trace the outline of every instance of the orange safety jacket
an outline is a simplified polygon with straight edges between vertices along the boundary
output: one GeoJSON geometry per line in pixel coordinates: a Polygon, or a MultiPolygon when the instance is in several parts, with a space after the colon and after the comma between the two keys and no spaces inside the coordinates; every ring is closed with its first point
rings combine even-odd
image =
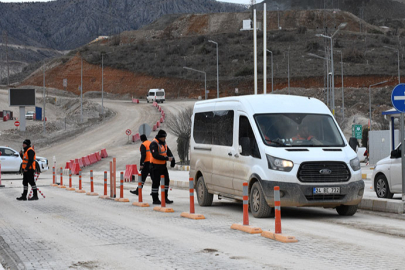
{"type": "MultiPolygon", "coordinates": [[[[167,144],[165,143],[164,145],[160,145],[158,140],[155,137],[154,141],[157,143],[159,156],[160,155],[166,157],[167,157],[167,144]]],[[[165,165],[166,163],[166,161],[164,160],[160,160],[153,158],[153,156],[150,158],[152,159],[152,163],[155,164],[165,165]]]]}
{"type": "Polygon", "coordinates": [[[36,168],[36,154],[33,148],[31,147],[29,148],[25,152],[23,156],[22,169],[25,170],[31,170],[29,169],[35,170],[36,168]],[[26,169],[28,162],[28,151],[30,150],[34,151],[35,155],[34,153],[34,159],[31,166],[30,167],[26,169]]]}
{"type": "Polygon", "coordinates": [[[315,137],[311,136],[306,137],[308,138],[301,137],[299,134],[291,139],[294,141],[299,140],[310,140],[315,137]]]}
{"type": "Polygon", "coordinates": [[[146,156],[144,162],[151,162],[152,160],[152,156],[150,151],[150,147],[151,141],[147,140],[145,141],[140,145],[143,145],[146,149],[146,156]]]}

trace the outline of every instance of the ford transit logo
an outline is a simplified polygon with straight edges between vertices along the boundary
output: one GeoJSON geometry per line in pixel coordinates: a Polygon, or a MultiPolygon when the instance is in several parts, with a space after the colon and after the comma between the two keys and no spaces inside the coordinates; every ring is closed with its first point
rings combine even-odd
{"type": "Polygon", "coordinates": [[[329,169],[323,169],[319,171],[320,174],[325,175],[329,175],[333,172],[329,169]]]}

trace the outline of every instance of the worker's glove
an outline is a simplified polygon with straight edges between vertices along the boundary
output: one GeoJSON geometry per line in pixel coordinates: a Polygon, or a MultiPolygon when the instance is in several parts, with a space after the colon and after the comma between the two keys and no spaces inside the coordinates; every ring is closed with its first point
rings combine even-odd
{"type": "Polygon", "coordinates": [[[175,165],[175,161],[174,156],[171,162],[170,167],[172,167],[172,169],[175,165]]]}

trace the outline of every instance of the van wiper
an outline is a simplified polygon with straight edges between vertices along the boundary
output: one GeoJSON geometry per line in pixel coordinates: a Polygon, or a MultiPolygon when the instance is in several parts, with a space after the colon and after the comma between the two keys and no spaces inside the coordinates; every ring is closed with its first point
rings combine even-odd
{"type": "Polygon", "coordinates": [[[285,146],[290,147],[290,145],[286,145],[281,139],[277,138],[277,139],[271,141],[271,143],[272,143],[276,144],[280,146],[285,146]]]}

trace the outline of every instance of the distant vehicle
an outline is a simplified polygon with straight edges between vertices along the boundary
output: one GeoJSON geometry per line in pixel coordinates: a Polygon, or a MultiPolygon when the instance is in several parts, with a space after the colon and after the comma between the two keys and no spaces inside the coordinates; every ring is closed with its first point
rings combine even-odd
{"type": "MultiPolygon", "coordinates": [[[[20,153],[11,148],[3,146],[0,146],[0,150],[1,154],[0,158],[1,162],[1,172],[14,173],[19,173],[22,160],[19,154],[20,153]]],[[[49,169],[48,165],[48,161],[46,158],[37,156],[36,158],[37,166],[37,172],[44,172],[48,170],[49,169]]]]}
{"type": "Polygon", "coordinates": [[[33,120],[34,118],[34,116],[35,112],[33,111],[27,111],[26,115],[25,116],[26,119],[29,120],[33,120]]]}
{"type": "Polygon", "coordinates": [[[395,149],[396,150],[391,151],[391,155],[377,162],[374,168],[372,176],[372,182],[374,190],[378,198],[392,198],[394,194],[402,194],[402,177],[401,144],[395,149]]]}
{"type": "Polygon", "coordinates": [[[163,103],[165,100],[165,90],[163,89],[150,89],[147,95],[147,103],[152,102],[163,103]]]}
{"type": "Polygon", "coordinates": [[[364,183],[362,179],[360,163],[357,155],[349,145],[330,111],[324,103],[314,98],[282,95],[250,95],[252,96],[232,97],[203,101],[195,103],[192,119],[191,143],[190,177],[194,178],[198,203],[202,206],[211,206],[214,194],[238,200],[243,200],[242,184],[248,182],[249,204],[253,216],[259,218],[274,215],[274,187],[280,187],[281,206],[315,206],[327,208],[335,208],[339,215],[350,216],[355,214],[364,193],[364,183]]]}

